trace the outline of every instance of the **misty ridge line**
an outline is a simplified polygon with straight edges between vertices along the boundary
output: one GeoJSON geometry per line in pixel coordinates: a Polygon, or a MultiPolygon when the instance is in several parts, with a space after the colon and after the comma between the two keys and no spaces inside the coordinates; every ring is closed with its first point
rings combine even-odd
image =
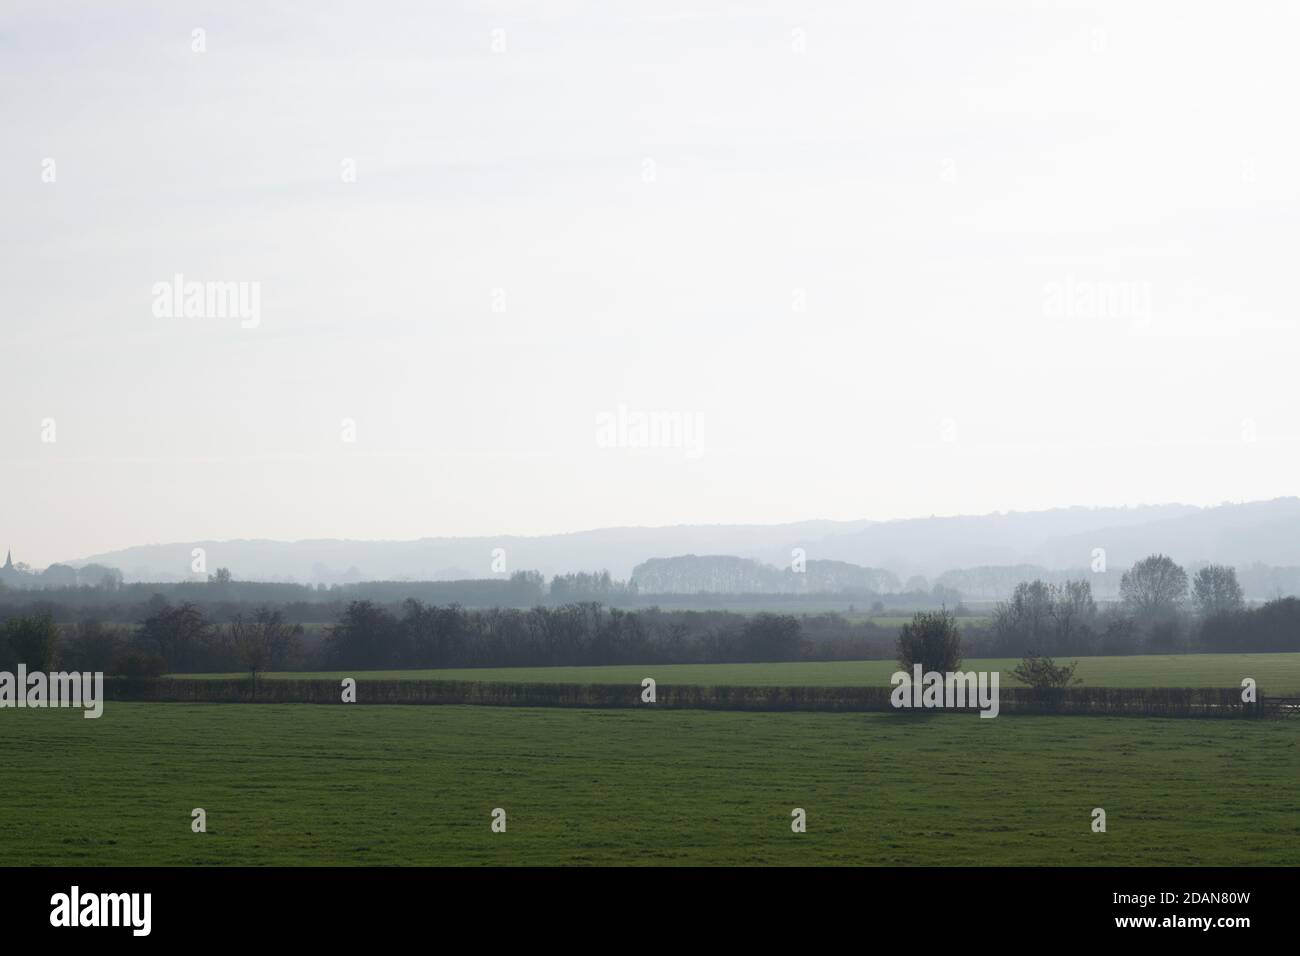
{"type": "Polygon", "coordinates": [[[638,582],[642,592],[681,593],[683,587],[663,585],[661,570],[681,571],[686,560],[715,562],[707,574],[736,580],[736,585],[686,583],[687,590],[723,593],[830,593],[855,590],[888,593],[950,587],[971,598],[1000,595],[1022,577],[1088,574],[1105,594],[1116,571],[1153,552],[1167,553],[1186,564],[1223,563],[1238,566],[1254,597],[1267,597],[1292,586],[1289,574],[1245,573],[1247,568],[1286,569],[1298,564],[1292,542],[1300,539],[1300,498],[1203,508],[1180,504],[1113,508],[1084,508],[888,520],[817,520],[765,525],[675,525],[655,527],[615,527],[547,535],[515,535],[376,540],[315,538],[292,541],[249,539],[144,545],[51,566],[49,584],[95,584],[98,580],[77,580],[78,569],[116,569],[121,581],[171,583],[206,581],[210,571],[225,567],[240,580],[285,583],[352,584],[364,581],[504,581],[522,570],[546,577],[606,571],[616,580],[638,582]],[[738,586],[748,580],[776,575],[787,585],[738,586]],[[830,578],[831,587],[813,583],[830,578]]]}

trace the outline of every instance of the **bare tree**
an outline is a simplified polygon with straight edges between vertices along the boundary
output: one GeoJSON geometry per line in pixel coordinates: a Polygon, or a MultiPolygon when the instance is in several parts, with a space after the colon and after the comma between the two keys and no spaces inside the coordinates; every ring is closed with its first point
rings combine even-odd
{"type": "Polygon", "coordinates": [[[232,645],[241,660],[248,669],[255,688],[257,674],[286,665],[298,651],[302,629],[300,625],[291,625],[285,621],[280,611],[264,607],[256,611],[248,621],[241,614],[236,616],[229,626],[232,645]]]}
{"type": "Polygon", "coordinates": [[[199,605],[187,601],[175,607],[156,594],[148,606],[150,613],[139,625],[136,632],[136,642],[143,650],[154,651],[165,660],[168,670],[174,673],[183,672],[200,663],[203,648],[211,635],[211,626],[199,605]]]}
{"type": "Polygon", "coordinates": [[[1021,582],[1015,588],[1009,601],[997,603],[993,613],[993,628],[997,637],[999,649],[1004,652],[1018,653],[1028,648],[1041,648],[1052,627],[1052,589],[1040,579],[1030,582],[1021,582]]]}
{"type": "Polygon", "coordinates": [[[1243,594],[1234,567],[1212,564],[1200,569],[1194,577],[1192,588],[1194,602],[1200,615],[1205,618],[1224,613],[1239,611],[1244,608],[1243,594]]]}
{"type": "Polygon", "coordinates": [[[1141,560],[1122,576],[1120,588],[1121,600],[1128,611],[1141,621],[1148,623],[1173,619],[1181,611],[1186,600],[1188,588],[1188,580],[1185,571],[1170,558],[1160,553],[1141,560]]]}
{"type": "Polygon", "coordinates": [[[1081,637],[1090,639],[1089,633],[1096,618],[1097,610],[1090,583],[1085,580],[1071,580],[1059,585],[1052,585],[1050,612],[1055,628],[1055,647],[1062,649],[1073,649],[1081,637]]]}

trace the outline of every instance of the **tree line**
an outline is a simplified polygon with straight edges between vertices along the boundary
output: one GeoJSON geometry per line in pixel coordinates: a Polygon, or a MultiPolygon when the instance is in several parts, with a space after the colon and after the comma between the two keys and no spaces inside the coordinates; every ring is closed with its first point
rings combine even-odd
{"type": "Polygon", "coordinates": [[[990,656],[1017,656],[1030,652],[1046,655],[1117,655],[1143,653],[1300,651],[1300,600],[1290,597],[1276,599],[1256,608],[1247,608],[1235,568],[1214,564],[1203,566],[1191,576],[1167,555],[1155,554],[1140,561],[1121,575],[1118,601],[1101,608],[1094,599],[1090,582],[1084,578],[1051,584],[1040,579],[1018,584],[1008,600],[996,604],[988,632],[979,649],[990,656]]]}
{"type": "MultiPolygon", "coordinates": [[[[168,583],[119,583],[101,586],[62,584],[55,586],[21,588],[0,586],[0,611],[25,607],[48,611],[56,617],[77,617],[88,611],[102,617],[126,613],[158,596],[179,603],[188,602],[214,608],[214,615],[225,621],[250,606],[275,605],[302,624],[322,620],[322,612],[332,616],[350,601],[365,599],[389,603],[414,598],[434,603],[482,607],[491,606],[531,607],[548,599],[545,578],[537,571],[517,571],[508,577],[445,581],[370,581],[351,584],[310,585],[287,582],[242,581],[234,578],[229,569],[221,568],[203,580],[168,583]]],[[[573,575],[578,586],[589,580],[600,583],[596,575],[573,575]]]]}
{"type": "Polygon", "coordinates": [[[724,611],[622,610],[587,601],[553,607],[469,609],[454,605],[432,605],[411,598],[395,606],[364,600],[349,602],[326,629],[312,631],[290,621],[280,608],[265,607],[236,614],[227,622],[214,622],[201,606],[189,602],[171,603],[159,596],[133,626],[110,625],[92,618],[60,626],[48,612],[12,617],[0,629],[0,664],[26,663],[29,669],[97,670],[125,676],[154,676],[165,673],[354,669],[358,670],[647,663],[702,663],[880,658],[889,652],[895,631],[866,622],[852,623],[837,615],[796,616],[765,613],[750,615],[724,611]]]}
{"type": "MultiPolygon", "coordinates": [[[[132,624],[109,623],[80,609],[43,602],[15,613],[0,609],[0,664],[26,663],[30,669],[96,670],[131,676],[171,673],[279,670],[370,669],[888,659],[896,654],[899,630],[831,613],[801,615],[655,608],[626,610],[591,600],[550,606],[476,609],[409,598],[401,601],[352,600],[335,604],[332,623],[322,628],[304,628],[301,604],[250,606],[232,603],[207,606],[157,595],[132,610],[132,624]]],[[[1008,600],[997,604],[987,625],[969,619],[961,624],[963,649],[971,657],[1076,656],[1201,651],[1243,652],[1300,651],[1300,600],[1290,597],[1247,608],[1234,569],[1213,564],[1190,576],[1167,556],[1153,555],[1124,572],[1117,604],[1098,606],[1087,580],[1020,582],[1008,600]]]]}

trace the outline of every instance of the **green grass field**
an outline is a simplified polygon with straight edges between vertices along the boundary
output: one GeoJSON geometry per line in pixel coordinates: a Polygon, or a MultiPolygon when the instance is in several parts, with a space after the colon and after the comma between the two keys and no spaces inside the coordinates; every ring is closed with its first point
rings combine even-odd
{"type": "Polygon", "coordinates": [[[414,706],[212,705],[111,703],[97,722],[68,709],[0,712],[4,799],[0,806],[0,850],[6,865],[443,864],[769,864],[974,865],[984,864],[1300,865],[1300,720],[1239,721],[936,715],[610,711],[414,706]],[[192,834],[189,815],[196,806],[208,811],[208,833],[192,834]],[[490,812],[497,806],[508,812],[506,834],[490,832],[490,812]],[[791,833],[790,810],[807,809],[808,833],[791,833]],[[1108,833],[1090,832],[1092,808],[1108,811],[1108,833]]]}
{"type": "MultiPolygon", "coordinates": [[[[638,683],[646,676],[665,684],[772,686],[887,686],[898,665],[892,661],[847,661],[743,664],[655,665],[589,667],[504,668],[269,674],[267,678],[290,677],[337,679],[348,676],[381,679],[431,679],[514,682],[638,683]]],[[[1205,654],[1079,658],[1078,674],[1085,686],[1136,687],[1238,687],[1243,677],[1253,677],[1265,693],[1274,696],[1300,693],[1300,653],[1273,654],[1205,654]]],[[[1020,661],[1012,659],[966,660],[962,669],[1000,671],[1007,686],[1017,685],[1010,673],[1020,661]]],[[[240,677],[244,674],[177,675],[197,677],[240,677]]]]}

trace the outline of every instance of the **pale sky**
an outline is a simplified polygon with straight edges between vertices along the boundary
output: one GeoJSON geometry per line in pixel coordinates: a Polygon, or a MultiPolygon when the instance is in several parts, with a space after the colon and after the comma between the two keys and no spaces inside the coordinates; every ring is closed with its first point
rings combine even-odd
{"type": "Polygon", "coordinates": [[[0,13],[0,547],[37,566],[138,543],[232,538],[375,538],[560,532],[604,526],[874,518],[1176,501],[1200,505],[1295,494],[1300,448],[1296,375],[1300,289],[1296,283],[1300,8],[1291,3],[663,3],[83,3],[6,0],[0,13]],[[218,315],[159,317],[153,288],[179,273],[189,282],[241,282],[261,296],[256,324],[218,315]],[[674,413],[687,427],[673,447],[635,448],[637,414],[674,413]]]}

